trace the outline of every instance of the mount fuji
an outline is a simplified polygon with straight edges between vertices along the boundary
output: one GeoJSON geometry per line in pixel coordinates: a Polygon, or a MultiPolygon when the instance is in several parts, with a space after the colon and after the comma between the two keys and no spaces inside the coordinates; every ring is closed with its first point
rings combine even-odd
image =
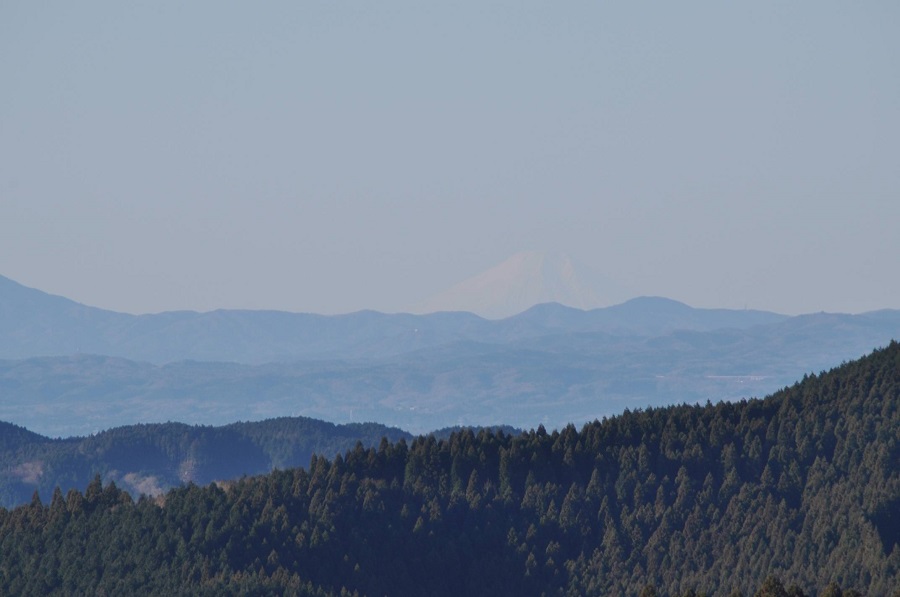
{"type": "Polygon", "coordinates": [[[430,313],[442,311],[462,311],[474,313],[489,319],[499,319],[518,314],[538,304],[554,302],[567,306],[585,310],[608,306],[617,303],[626,298],[614,284],[588,272],[587,268],[577,265],[567,254],[524,251],[515,254],[501,263],[425,300],[411,309],[412,313],[430,313]]]}

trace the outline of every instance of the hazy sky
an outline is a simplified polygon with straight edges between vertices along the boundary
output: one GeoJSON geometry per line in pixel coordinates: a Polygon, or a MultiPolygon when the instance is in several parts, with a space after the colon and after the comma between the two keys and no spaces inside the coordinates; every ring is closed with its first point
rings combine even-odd
{"type": "Polygon", "coordinates": [[[360,309],[401,310],[522,250],[563,251],[637,294],[664,295],[697,306],[768,309],[788,313],[900,308],[900,3],[895,0],[707,2],[297,0],[259,3],[211,1],[0,2],[0,275],[96,306],[131,312],[241,307],[334,313],[360,309]]]}

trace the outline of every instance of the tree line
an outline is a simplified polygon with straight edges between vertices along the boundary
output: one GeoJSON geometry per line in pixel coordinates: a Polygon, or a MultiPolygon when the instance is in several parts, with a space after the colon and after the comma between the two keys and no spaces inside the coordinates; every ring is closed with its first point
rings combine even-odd
{"type": "Polygon", "coordinates": [[[292,468],[226,483],[178,487],[157,498],[137,498],[96,476],[84,492],[56,490],[45,502],[36,492],[30,504],[0,513],[0,594],[39,594],[456,595],[550,595],[737,596],[900,595],[900,345],[893,343],[865,358],[805,379],[765,399],[631,411],[583,426],[512,434],[499,430],[461,430],[442,440],[431,435],[366,447],[361,443],[333,459],[313,455],[307,468],[292,468]]]}

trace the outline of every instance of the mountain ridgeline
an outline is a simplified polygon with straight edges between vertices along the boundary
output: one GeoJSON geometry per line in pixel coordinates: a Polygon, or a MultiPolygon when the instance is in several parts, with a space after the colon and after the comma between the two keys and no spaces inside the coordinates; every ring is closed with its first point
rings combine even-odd
{"type": "Polygon", "coordinates": [[[701,595],[900,595],[900,345],[894,342],[885,348],[826,373],[811,376],[762,400],[628,411],[608,419],[549,433],[542,427],[524,434],[463,430],[443,439],[428,436],[356,447],[335,458],[314,457],[308,469],[289,469],[230,483],[174,488],[159,499],[137,499],[96,477],[83,492],[57,492],[10,511],[0,509],[0,593],[27,595],[87,593],[357,595],[701,595]]]}
{"type": "Polygon", "coordinates": [[[768,395],[802,376],[860,356],[900,335],[900,310],[855,315],[817,314],[792,317],[750,310],[696,309],[669,299],[643,297],[609,308],[584,311],[555,304],[541,304],[513,317],[491,322],[469,313],[395,314],[364,312],[335,316],[254,311],[178,312],[136,316],[95,309],[24,287],[0,276],[0,359],[0,405],[0,418],[49,436],[85,435],[118,426],[175,420],[190,424],[223,425],[239,420],[302,416],[338,422],[375,421],[420,433],[441,427],[507,424],[522,428],[578,424],[630,408],[768,395]]]}
{"type": "Polygon", "coordinates": [[[412,312],[429,313],[441,311],[464,311],[474,313],[486,318],[503,318],[513,316],[539,304],[556,303],[585,310],[615,304],[627,298],[621,289],[617,289],[615,284],[577,263],[564,253],[525,251],[514,254],[503,262],[440,293],[413,307],[412,312]]]}
{"type": "Polygon", "coordinates": [[[671,300],[645,296],[614,307],[585,311],[556,304],[541,305],[513,317],[493,322],[468,312],[444,312],[415,315],[406,313],[390,314],[367,311],[332,316],[277,311],[219,310],[208,312],[177,311],[135,316],[91,307],[21,285],[0,275],[0,359],[96,354],[158,364],[189,360],[256,364],[310,360],[380,359],[460,342],[501,344],[553,334],[577,332],[619,332],[651,336],[678,329],[705,330],[724,328],[741,328],[784,321],[786,316],[766,312],[717,309],[695,309],[671,300]]]}

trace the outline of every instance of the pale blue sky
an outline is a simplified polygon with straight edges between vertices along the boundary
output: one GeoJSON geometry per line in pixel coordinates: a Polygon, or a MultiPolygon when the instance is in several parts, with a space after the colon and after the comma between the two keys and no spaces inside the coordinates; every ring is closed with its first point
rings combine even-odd
{"type": "Polygon", "coordinates": [[[894,0],[863,2],[586,2],[486,1],[92,2],[0,2],[0,275],[86,303],[128,312],[236,307],[335,313],[360,309],[401,310],[524,249],[566,252],[637,294],[663,295],[699,306],[770,309],[787,313],[900,308],[900,4],[894,0]]]}

